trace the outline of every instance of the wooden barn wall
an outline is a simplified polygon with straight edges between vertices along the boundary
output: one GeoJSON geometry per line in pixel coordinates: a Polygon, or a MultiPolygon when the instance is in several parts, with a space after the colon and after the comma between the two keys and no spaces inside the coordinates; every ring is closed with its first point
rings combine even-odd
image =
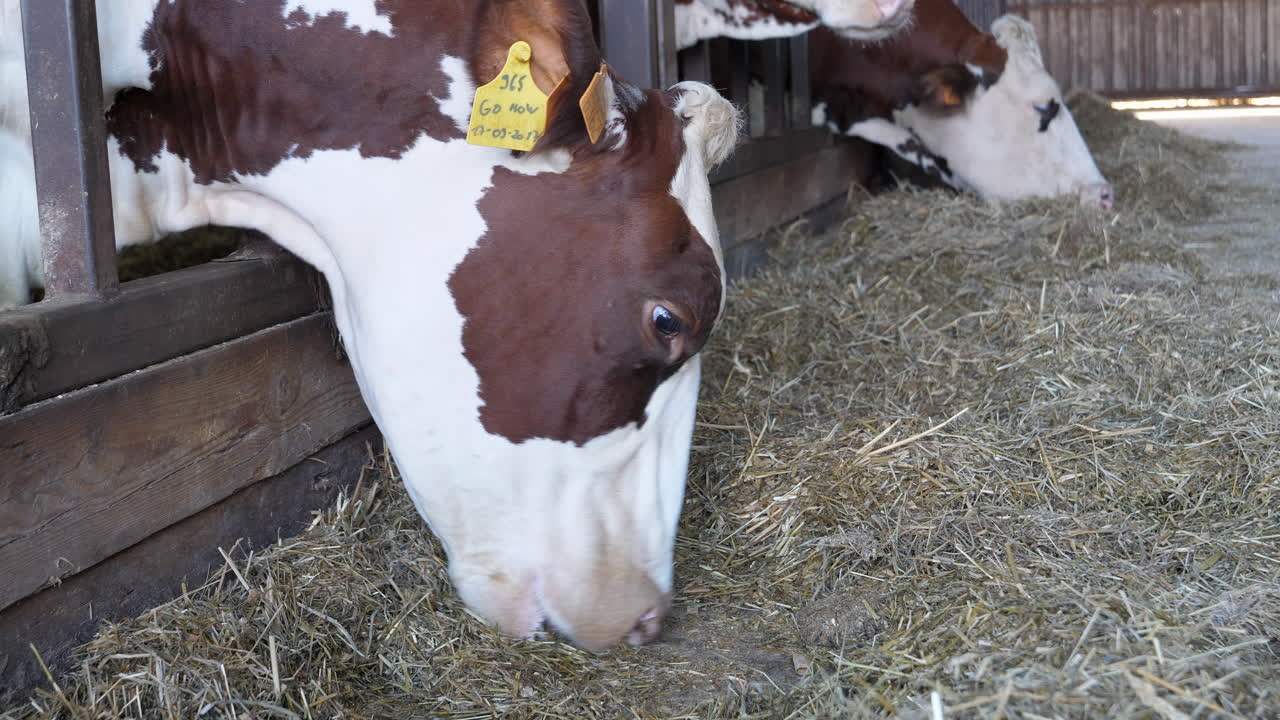
{"type": "Polygon", "coordinates": [[[1021,0],[1009,5],[1009,10],[1028,18],[1036,27],[1046,65],[1063,88],[1084,87],[1115,96],[1137,97],[1176,94],[1218,95],[1263,93],[1280,91],[1280,0],[1021,0]]]}

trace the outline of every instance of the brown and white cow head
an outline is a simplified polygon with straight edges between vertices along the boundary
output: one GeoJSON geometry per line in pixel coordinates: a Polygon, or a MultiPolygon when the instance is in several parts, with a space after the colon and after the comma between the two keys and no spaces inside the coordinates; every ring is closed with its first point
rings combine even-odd
{"type": "Polygon", "coordinates": [[[1078,194],[1083,204],[1111,208],[1113,192],[1096,165],[1064,101],[1060,88],[1044,67],[1033,26],[1018,16],[1005,15],[993,22],[992,34],[1008,56],[1003,68],[975,64],[949,65],[930,71],[919,78],[919,102],[895,112],[895,122],[913,133],[928,151],[946,164],[953,184],[971,189],[985,197],[1000,199],[1078,194]]]}
{"type": "Polygon", "coordinates": [[[914,0],[675,0],[677,46],[686,49],[701,40],[721,36],[744,40],[756,40],[800,35],[820,25],[827,27],[845,38],[864,41],[879,41],[896,33],[911,23],[914,0]]]}
{"type": "Polygon", "coordinates": [[[722,309],[725,277],[706,173],[736,142],[736,112],[709,86],[685,82],[665,91],[638,89],[608,72],[591,96],[606,117],[603,135],[590,139],[579,104],[601,62],[584,6],[575,0],[449,2],[442,0],[132,0],[138,20],[120,40],[104,42],[104,76],[135,68],[109,115],[118,215],[164,231],[207,222],[257,228],[323,271],[330,285],[336,321],[362,391],[417,507],[447,549],[451,578],[468,606],[510,633],[526,637],[547,622],[588,648],[652,638],[671,592],[674,541],[690,450],[702,348],[722,309]],[[528,154],[466,143],[475,87],[494,78],[516,40],[533,47],[532,79],[550,97],[547,132],[528,154]]]}
{"type": "MultiPolygon", "coordinates": [[[[706,85],[686,83],[665,92],[640,90],[612,78],[607,92],[614,104],[609,132],[593,145],[578,144],[566,171],[530,173],[515,164],[495,169],[490,187],[476,204],[487,230],[450,276],[448,285],[462,320],[462,353],[467,363],[464,404],[478,403],[478,425],[467,425],[455,473],[472,477],[472,487],[441,493],[432,475],[410,483],[421,508],[449,548],[452,577],[468,604],[510,632],[525,636],[545,620],[587,647],[602,647],[623,638],[635,644],[653,637],[670,598],[674,533],[682,502],[699,376],[699,352],[718,318],[724,298],[723,267],[706,177],[707,168],[725,157],[737,138],[734,109],[706,85]]],[[[557,149],[544,149],[527,160],[557,162],[557,149]]],[[[433,464],[443,448],[433,444],[423,461],[433,464]]]]}

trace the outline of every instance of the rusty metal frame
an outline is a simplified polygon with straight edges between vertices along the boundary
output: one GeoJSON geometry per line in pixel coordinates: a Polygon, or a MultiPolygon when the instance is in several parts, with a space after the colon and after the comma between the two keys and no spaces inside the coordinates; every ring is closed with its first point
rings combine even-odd
{"type": "Polygon", "coordinates": [[[110,297],[118,291],[113,224],[95,4],[93,0],[22,0],[21,4],[36,181],[47,297],[76,296],[110,297]]]}

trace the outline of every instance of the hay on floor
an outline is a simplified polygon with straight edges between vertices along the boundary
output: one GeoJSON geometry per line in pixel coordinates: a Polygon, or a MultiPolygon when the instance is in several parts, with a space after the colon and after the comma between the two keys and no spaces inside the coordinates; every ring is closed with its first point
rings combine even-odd
{"type": "Polygon", "coordinates": [[[854,201],[845,222],[823,235],[792,228],[768,269],[732,288],[725,320],[708,349],[691,476],[677,550],[677,605],[660,644],[593,655],[553,641],[504,639],[469,616],[449,588],[441,549],[427,534],[384,456],[373,457],[361,488],[318,519],[310,532],[249,556],[237,555],[207,585],[137,619],[109,627],[80,653],[81,670],[5,718],[934,717],[938,707],[949,717],[1273,717],[1280,704],[1280,384],[1277,310],[1219,291],[1181,238],[1182,227],[1217,211],[1230,188],[1205,169],[1225,170],[1220,148],[1115,114],[1091,96],[1076,94],[1070,102],[1121,202],[1112,214],[1082,211],[1071,199],[993,206],[952,193],[904,191],[854,201]]]}

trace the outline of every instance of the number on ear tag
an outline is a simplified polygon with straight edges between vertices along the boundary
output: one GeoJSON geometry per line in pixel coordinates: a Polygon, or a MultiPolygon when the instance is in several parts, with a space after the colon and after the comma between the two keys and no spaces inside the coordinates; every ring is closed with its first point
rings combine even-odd
{"type": "Polygon", "coordinates": [[[548,98],[536,85],[531,74],[531,49],[527,42],[518,41],[510,47],[505,65],[495,79],[476,90],[467,138],[470,144],[524,151],[530,151],[545,132],[548,98]]]}

